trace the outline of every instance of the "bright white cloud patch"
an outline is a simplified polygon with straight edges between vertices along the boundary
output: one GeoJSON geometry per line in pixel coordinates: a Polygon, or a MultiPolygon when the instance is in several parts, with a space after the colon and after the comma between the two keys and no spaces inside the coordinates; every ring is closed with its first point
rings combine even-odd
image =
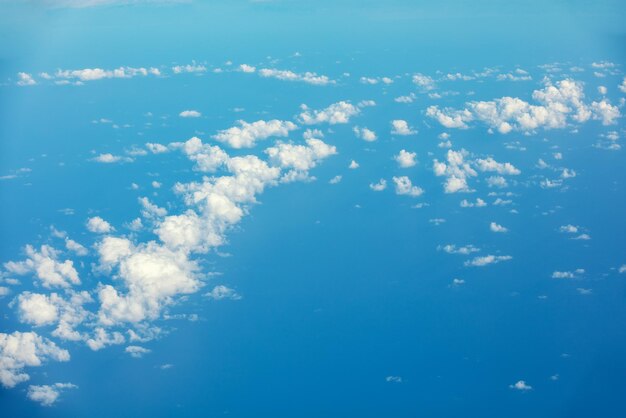
{"type": "Polygon", "coordinates": [[[197,118],[201,116],[201,114],[199,111],[193,110],[185,110],[179,113],[179,115],[180,117],[185,118],[197,118]]]}
{"type": "Polygon", "coordinates": [[[396,194],[401,195],[405,195],[413,197],[417,197],[423,194],[424,191],[420,187],[412,185],[411,180],[406,176],[401,176],[399,177],[393,177],[393,181],[395,185],[396,194]]]}
{"type": "Polygon", "coordinates": [[[52,247],[47,245],[42,245],[38,251],[32,245],[26,245],[25,250],[27,258],[23,261],[11,261],[4,264],[6,270],[14,274],[23,275],[31,273],[38,279],[44,287],[49,288],[55,287],[66,288],[71,286],[80,284],[79,275],[75,268],[72,260],[59,261],[59,252],[52,247]]]}
{"type": "Polygon", "coordinates": [[[56,346],[52,341],[40,336],[34,332],[20,332],[16,331],[11,334],[0,333],[0,383],[7,388],[11,388],[29,379],[29,375],[24,372],[24,368],[41,366],[46,360],[69,361],[70,357],[69,352],[56,346]]]}
{"type": "Polygon", "coordinates": [[[392,120],[391,125],[392,125],[392,129],[391,134],[396,135],[401,135],[403,136],[416,134],[418,132],[410,127],[407,121],[403,120],[392,120]]]}
{"type": "Polygon", "coordinates": [[[367,128],[361,128],[357,126],[353,127],[353,131],[357,138],[363,139],[364,141],[371,142],[375,141],[377,138],[377,136],[375,132],[367,128]]]}
{"type": "Polygon", "coordinates": [[[100,234],[111,233],[114,229],[109,223],[99,216],[94,216],[96,217],[89,218],[86,224],[87,229],[91,232],[100,234]]]}
{"type": "Polygon", "coordinates": [[[235,300],[240,300],[242,297],[233,289],[223,285],[217,285],[209,292],[205,293],[205,296],[211,299],[216,300],[222,300],[226,299],[235,300]]]}
{"type": "Polygon", "coordinates": [[[495,264],[503,261],[507,261],[512,259],[512,257],[507,255],[504,256],[489,255],[485,256],[479,256],[475,258],[464,263],[465,266],[477,267],[481,267],[486,266],[491,264],[495,264]]]}
{"type": "Polygon", "coordinates": [[[301,105],[302,111],[298,117],[298,120],[305,125],[311,125],[323,123],[328,123],[332,125],[348,123],[351,117],[358,115],[360,112],[360,108],[346,101],[341,101],[330,105],[326,109],[318,110],[311,110],[305,105],[301,105]]]}
{"type": "Polygon", "coordinates": [[[385,190],[387,187],[387,182],[385,179],[381,179],[376,183],[369,183],[371,184],[369,186],[371,190],[379,192],[385,190]]]}
{"type": "Polygon", "coordinates": [[[415,166],[417,163],[416,158],[417,154],[413,152],[409,152],[403,149],[394,158],[398,164],[402,168],[409,168],[415,166]]]}
{"type": "Polygon", "coordinates": [[[547,129],[565,128],[572,123],[582,123],[592,119],[601,120],[604,125],[613,124],[620,115],[619,108],[609,103],[606,99],[588,104],[584,102],[583,82],[567,79],[559,81],[555,84],[546,79],[544,88],[533,92],[532,97],[538,104],[534,105],[518,98],[504,97],[490,101],[476,101],[466,103],[466,108],[458,110],[447,108],[441,109],[437,106],[430,106],[426,112],[427,116],[436,119],[439,123],[448,128],[468,128],[470,122],[481,122],[503,134],[513,131],[533,131],[540,128],[547,129]]]}
{"type": "Polygon", "coordinates": [[[323,75],[319,75],[313,72],[307,72],[300,74],[287,70],[283,70],[263,68],[258,71],[259,75],[266,78],[275,78],[280,80],[304,82],[305,83],[315,85],[326,85],[335,83],[327,76],[323,75]]]}
{"type": "Polygon", "coordinates": [[[297,126],[293,123],[288,121],[274,120],[265,121],[261,120],[251,123],[240,120],[238,125],[221,131],[213,137],[220,142],[224,142],[234,148],[250,148],[254,146],[258,140],[262,140],[271,137],[284,137],[288,136],[290,131],[297,129],[297,126]]]}
{"type": "Polygon", "coordinates": [[[28,398],[45,406],[50,406],[54,404],[58,399],[62,391],[69,389],[77,388],[77,386],[73,384],[69,383],[56,383],[53,385],[30,385],[28,389],[28,398]]]}

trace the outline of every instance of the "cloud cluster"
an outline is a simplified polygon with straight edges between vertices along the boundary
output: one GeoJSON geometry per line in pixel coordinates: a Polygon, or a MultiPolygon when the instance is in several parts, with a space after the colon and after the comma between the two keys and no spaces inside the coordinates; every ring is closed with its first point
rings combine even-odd
{"type": "Polygon", "coordinates": [[[254,146],[258,140],[262,140],[271,137],[284,137],[288,136],[290,131],[297,129],[296,125],[290,121],[272,120],[267,121],[261,120],[251,123],[239,119],[238,125],[219,132],[218,134],[214,135],[214,139],[226,143],[235,149],[244,148],[250,148],[254,146]]]}

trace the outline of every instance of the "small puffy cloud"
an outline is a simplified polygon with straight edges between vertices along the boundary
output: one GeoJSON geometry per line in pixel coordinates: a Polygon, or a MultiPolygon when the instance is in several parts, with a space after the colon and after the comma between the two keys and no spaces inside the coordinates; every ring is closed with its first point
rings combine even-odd
{"type": "Polygon", "coordinates": [[[358,138],[362,139],[368,142],[372,142],[376,140],[377,136],[375,132],[367,128],[361,128],[357,126],[353,127],[353,131],[357,137],[358,138]]]}
{"type": "Polygon", "coordinates": [[[222,299],[240,300],[242,297],[233,289],[227,287],[223,285],[217,285],[210,292],[206,292],[204,296],[214,300],[224,300],[222,299]]]}
{"type": "Polygon", "coordinates": [[[172,67],[172,71],[176,74],[189,73],[203,73],[207,71],[207,69],[204,65],[198,64],[194,63],[186,65],[179,65],[172,67]]]}
{"type": "Polygon", "coordinates": [[[125,348],[125,352],[129,354],[131,357],[136,358],[140,358],[147,354],[151,352],[152,351],[148,349],[143,347],[134,345],[130,345],[125,348]]]}
{"type": "Polygon", "coordinates": [[[86,226],[89,231],[93,233],[104,234],[112,232],[114,229],[109,223],[99,216],[95,216],[88,219],[86,226]]]}
{"type": "Polygon", "coordinates": [[[487,203],[483,200],[479,198],[477,198],[474,203],[466,199],[464,199],[460,202],[460,206],[463,208],[478,207],[483,207],[487,206],[487,203]]]}
{"type": "Polygon", "coordinates": [[[264,68],[258,71],[259,75],[266,78],[274,78],[287,81],[296,81],[314,85],[326,85],[335,83],[327,76],[323,75],[319,75],[313,72],[297,73],[287,70],[270,69],[264,68]]]}
{"type": "Polygon", "coordinates": [[[49,296],[41,294],[34,294],[27,292],[25,292],[17,297],[19,315],[22,322],[29,323],[38,326],[46,325],[57,322],[58,317],[58,307],[53,303],[51,301],[49,296]]]}
{"type": "Polygon", "coordinates": [[[488,159],[477,159],[476,164],[479,170],[483,172],[495,172],[501,175],[517,175],[521,174],[521,171],[508,162],[500,163],[495,160],[491,157],[486,158],[488,159]]]}
{"type": "Polygon", "coordinates": [[[472,245],[461,246],[457,247],[456,245],[452,244],[448,244],[443,246],[437,246],[438,250],[441,250],[449,254],[453,254],[468,255],[475,252],[479,252],[479,249],[472,245]]]}
{"type": "Polygon", "coordinates": [[[503,261],[507,261],[512,259],[512,257],[507,255],[504,256],[489,255],[485,256],[479,256],[475,258],[464,263],[465,266],[476,267],[481,267],[486,266],[491,264],[495,264],[503,261]]]}
{"type": "Polygon", "coordinates": [[[65,241],[66,249],[73,252],[77,255],[80,256],[84,256],[88,254],[88,251],[84,246],[77,242],[69,238],[66,238],[65,241]]]}
{"type": "Polygon", "coordinates": [[[35,80],[33,78],[31,74],[23,72],[18,72],[18,78],[17,85],[22,86],[29,86],[37,84],[35,80]]]}
{"type": "Polygon", "coordinates": [[[272,147],[265,150],[265,152],[269,157],[272,163],[281,168],[291,169],[283,178],[284,182],[291,179],[306,179],[308,176],[308,171],[316,166],[318,162],[328,157],[337,153],[335,146],[329,145],[318,139],[311,138],[305,141],[307,145],[298,145],[278,142],[272,147]]]}
{"type": "Polygon", "coordinates": [[[619,90],[623,93],[626,93],[626,78],[625,76],[620,85],[618,85],[619,90]]]}
{"type": "Polygon", "coordinates": [[[338,175],[329,180],[330,185],[331,184],[337,184],[342,181],[342,176],[340,175],[338,175]]]}
{"type": "Polygon", "coordinates": [[[248,73],[253,73],[256,71],[256,67],[246,64],[242,64],[238,67],[241,72],[248,73]]]}
{"type": "Polygon", "coordinates": [[[409,152],[403,149],[399,153],[399,154],[394,157],[395,160],[401,168],[407,168],[415,166],[417,164],[416,157],[417,154],[413,152],[409,152]]]}
{"type": "Polygon", "coordinates": [[[81,283],[77,272],[71,260],[65,260],[62,262],[58,260],[59,254],[57,250],[47,245],[42,245],[38,252],[32,245],[26,245],[25,250],[27,258],[23,261],[10,261],[4,264],[6,270],[14,274],[23,275],[30,273],[34,273],[36,277],[40,280],[43,286],[47,288],[56,287],[67,288],[81,283]]]}
{"type": "Polygon", "coordinates": [[[6,388],[11,388],[29,379],[29,375],[24,372],[24,368],[41,366],[48,359],[59,361],[69,361],[70,357],[68,350],[61,349],[53,342],[41,336],[34,332],[20,332],[16,331],[10,334],[0,333],[0,383],[6,388]]]}
{"type": "Polygon", "coordinates": [[[354,160],[352,160],[348,167],[350,169],[355,169],[359,168],[359,164],[354,160]]]}
{"type": "Polygon", "coordinates": [[[151,153],[156,154],[165,153],[169,151],[168,147],[161,144],[155,143],[146,143],[145,145],[146,147],[151,153]]]}
{"type": "Polygon", "coordinates": [[[77,388],[77,386],[73,384],[69,383],[56,383],[53,385],[31,385],[29,386],[27,395],[30,400],[37,402],[44,406],[50,406],[54,404],[58,399],[62,391],[66,389],[70,389],[77,388]]]}
{"type": "Polygon", "coordinates": [[[422,73],[417,73],[412,76],[412,82],[424,90],[428,91],[432,90],[436,87],[435,82],[433,78],[429,76],[421,74],[422,73]]]}
{"type": "Polygon", "coordinates": [[[305,125],[311,125],[323,123],[328,123],[332,125],[337,124],[344,124],[349,122],[350,118],[359,114],[360,112],[360,108],[346,101],[341,101],[330,105],[326,109],[318,110],[311,110],[305,105],[301,105],[301,109],[303,110],[298,117],[298,120],[305,125]]]}
{"type": "Polygon", "coordinates": [[[508,183],[506,179],[504,177],[500,176],[491,176],[486,179],[486,180],[488,187],[490,187],[503,188],[508,187],[508,183]]]}
{"type": "Polygon", "coordinates": [[[509,388],[521,391],[525,391],[532,390],[532,386],[528,385],[524,380],[520,380],[515,383],[510,385],[509,384],[509,388]]]}
{"type": "Polygon", "coordinates": [[[557,279],[574,279],[579,277],[585,273],[585,270],[580,268],[573,271],[555,271],[553,272],[551,277],[557,279]]]}
{"type": "Polygon", "coordinates": [[[391,383],[403,383],[403,380],[401,376],[387,376],[385,379],[386,382],[391,383]]]}
{"type": "Polygon", "coordinates": [[[417,131],[410,128],[407,121],[403,120],[393,120],[391,121],[392,129],[391,134],[396,135],[401,135],[403,136],[416,134],[418,132],[417,131]]]}
{"type": "Polygon", "coordinates": [[[441,162],[436,159],[433,162],[433,170],[436,176],[445,176],[446,180],[444,188],[445,193],[467,192],[471,191],[467,182],[467,178],[477,176],[477,172],[472,168],[469,162],[464,159],[470,154],[464,150],[458,151],[448,150],[446,157],[447,162],[441,162]]]}
{"type": "Polygon", "coordinates": [[[179,116],[183,118],[196,118],[201,117],[201,113],[199,111],[193,110],[184,110],[179,113],[179,116]]]}
{"type": "Polygon", "coordinates": [[[508,232],[508,229],[494,222],[491,222],[490,225],[490,230],[493,232],[500,233],[504,233],[508,232]]]}
{"type": "Polygon", "coordinates": [[[297,129],[297,126],[293,123],[288,121],[274,120],[267,121],[261,120],[252,123],[248,123],[242,120],[238,120],[238,125],[219,132],[213,138],[221,142],[224,142],[237,149],[242,148],[249,148],[254,146],[257,140],[262,140],[271,137],[284,137],[288,136],[290,131],[297,129]]]}
{"type": "Polygon", "coordinates": [[[95,162],[109,164],[121,162],[131,162],[132,160],[131,158],[114,155],[110,153],[102,153],[104,154],[100,154],[90,160],[95,162]]]}
{"type": "Polygon", "coordinates": [[[412,185],[411,180],[406,176],[401,176],[399,177],[393,177],[393,181],[395,185],[396,194],[401,195],[405,195],[413,197],[417,197],[423,194],[424,191],[420,187],[412,185]]]}
{"type": "Polygon", "coordinates": [[[386,189],[387,187],[387,182],[385,179],[381,179],[376,183],[371,183],[369,186],[371,190],[376,191],[382,191],[386,189]]]}

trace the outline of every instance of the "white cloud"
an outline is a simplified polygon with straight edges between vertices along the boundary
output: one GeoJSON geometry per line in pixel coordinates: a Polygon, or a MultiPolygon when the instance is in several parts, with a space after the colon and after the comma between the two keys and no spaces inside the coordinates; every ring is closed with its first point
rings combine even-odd
{"type": "Polygon", "coordinates": [[[183,118],[196,118],[201,117],[201,113],[199,111],[193,110],[184,110],[179,113],[179,116],[183,118]]]}
{"type": "Polygon", "coordinates": [[[532,389],[532,386],[528,385],[524,380],[520,380],[515,383],[508,386],[512,389],[523,391],[527,391],[532,389]]]}
{"type": "Polygon", "coordinates": [[[359,164],[354,160],[352,160],[348,167],[350,169],[355,169],[359,168],[359,164]]]}
{"type": "Polygon", "coordinates": [[[438,250],[441,250],[449,254],[455,254],[468,255],[475,252],[481,251],[473,245],[469,245],[457,247],[456,245],[452,244],[448,244],[443,246],[437,246],[438,250]]]}
{"type": "Polygon", "coordinates": [[[20,262],[10,261],[4,264],[5,268],[10,272],[15,274],[22,275],[33,273],[41,282],[43,286],[47,288],[56,287],[67,288],[73,285],[81,284],[78,273],[75,269],[71,260],[58,261],[59,252],[48,245],[42,245],[39,251],[30,245],[25,246],[26,260],[20,262]]]}
{"type": "Polygon", "coordinates": [[[464,263],[465,266],[480,267],[501,262],[502,261],[507,261],[512,259],[512,257],[507,255],[503,256],[488,255],[486,256],[479,256],[475,258],[464,263]]]}
{"type": "Polygon", "coordinates": [[[555,271],[553,272],[551,277],[557,279],[572,279],[577,278],[585,273],[585,270],[580,268],[573,271],[555,271]]]}
{"type": "Polygon", "coordinates": [[[311,110],[305,105],[301,105],[302,111],[298,117],[298,119],[302,124],[311,125],[323,123],[328,123],[332,125],[337,124],[344,124],[349,122],[350,118],[359,114],[360,112],[360,108],[346,101],[341,101],[330,105],[326,109],[318,110],[311,110]]]}
{"type": "Polygon", "coordinates": [[[66,237],[65,241],[66,249],[75,253],[76,255],[81,256],[86,256],[88,253],[88,251],[84,246],[77,242],[71,239],[66,237]]]}
{"type": "Polygon", "coordinates": [[[30,385],[27,394],[28,398],[45,406],[50,406],[54,404],[58,399],[60,395],[63,390],[68,389],[77,388],[77,386],[73,384],[69,383],[56,383],[53,385],[30,385]]]}
{"type": "Polygon", "coordinates": [[[625,76],[620,85],[618,85],[619,90],[623,93],[626,93],[626,78],[625,76]]]}
{"type": "Polygon", "coordinates": [[[246,64],[242,64],[239,66],[239,70],[245,73],[253,73],[256,71],[256,67],[246,64]]]}
{"type": "Polygon", "coordinates": [[[24,72],[18,72],[18,78],[17,85],[22,86],[29,86],[37,84],[37,82],[33,79],[32,75],[24,72]]]}
{"type": "Polygon", "coordinates": [[[486,179],[486,181],[488,186],[491,187],[503,188],[508,187],[508,183],[506,179],[504,177],[500,176],[491,176],[486,179]]]}
{"type": "Polygon", "coordinates": [[[114,229],[109,223],[99,216],[95,216],[88,219],[86,226],[89,231],[93,233],[104,234],[112,232],[114,229]]]}
{"type": "Polygon", "coordinates": [[[407,168],[415,166],[417,164],[416,157],[417,154],[413,152],[409,152],[403,149],[399,153],[399,154],[394,157],[395,160],[401,168],[407,168]]]}
{"type": "Polygon", "coordinates": [[[114,155],[110,153],[102,153],[104,154],[100,154],[95,157],[91,159],[91,161],[108,164],[120,162],[131,162],[132,160],[131,158],[114,155]]]}
{"type": "Polygon", "coordinates": [[[591,118],[602,120],[603,124],[612,124],[620,115],[619,109],[611,104],[605,99],[600,102],[594,102],[589,105],[584,103],[583,83],[569,79],[561,80],[554,85],[546,78],[544,90],[534,90],[532,97],[539,105],[533,105],[518,98],[504,97],[490,101],[466,102],[466,108],[459,110],[447,108],[441,109],[437,106],[428,107],[426,115],[435,119],[444,126],[450,128],[467,128],[469,123],[475,121],[481,122],[503,134],[516,130],[523,131],[533,131],[539,128],[547,129],[564,128],[570,123],[583,123],[591,118]]]}
{"type": "Polygon", "coordinates": [[[194,62],[194,63],[181,66],[182,65],[179,65],[172,67],[172,71],[176,74],[187,73],[203,73],[207,71],[207,68],[203,65],[199,65],[194,62]]]}
{"type": "Polygon", "coordinates": [[[147,354],[151,352],[152,351],[148,349],[143,347],[134,345],[130,345],[125,348],[125,352],[129,354],[131,357],[136,358],[140,358],[147,354]]]}
{"type": "Polygon", "coordinates": [[[323,85],[334,84],[335,82],[325,75],[319,75],[313,72],[297,73],[287,70],[270,69],[264,68],[258,71],[259,75],[263,77],[289,81],[296,81],[303,82],[314,85],[323,85]]]}
{"type": "Polygon", "coordinates": [[[444,185],[444,190],[446,193],[469,192],[470,189],[467,183],[467,178],[470,177],[477,176],[477,172],[470,166],[469,162],[465,161],[465,157],[469,155],[467,151],[463,150],[459,151],[448,150],[446,155],[447,163],[439,162],[436,158],[433,162],[433,169],[436,176],[446,176],[446,181],[444,185]]]}
{"type": "Polygon", "coordinates": [[[16,331],[11,334],[0,333],[0,383],[6,388],[11,388],[29,379],[29,375],[23,372],[25,367],[36,367],[41,366],[43,362],[49,359],[60,361],[69,361],[70,356],[68,351],[60,348],[53,342],[33,332],[20,332],[16,331]]]}
{"type": "Polygon", "coordinates": [[[288,136],[290,131],[297,129],[297,126],[293,123],[288,121],[274,120],[267,121],[261,120],[252,123],[248,123],[242,120],[238,120],[238,125],[222,131],[212,137],[221,142],[226,142],[232,147],[237,149],[242,148],[249,148],[254,146],[257,140],[262,140],[271,137],[284,137],[288,136]]]}
{"type": "Polygon", "coordinates": [[[483,207],[487,206],[487,203],[483,200],[479,198],[477,198],[475,202],[468,201],[467,199],[463,199],[460,203],[460,206],[464,208],[475,207],[483,207]]]}
{"type": "Polygon", "coordinates": [[[342,177],[341,175],[337,175],[329,180],[329,183],[332,184],[337,184],[342,181],[342,177]]]}
{"type": "Polygon", "coordinates": [[[427,91],[434,89],[436,87],[435,82],[430,76],[425,75],[418,73],[412,76],[412,82],[423,89],[427,91]]]}
{"type": "Polygon", "coordinates": [[[493,232],[500,233],[504,233],[508,232],[508,229],[494,222],[491,222],[490,225],[490,230],[493,232]]]}
{"type": "Polygon", "coordinates": [[[401,195],[407,195],[413,197],[419,196],[425,192],[421,188],[417,186],[413,186],[411,180],[406,176],[402,176],[398,177],[393,177],[393,181],[395,184],[395,188],[396,194],[401,195]]]}
{"type": "Polygon", "coordinates": [[[47,295],[39,294],[34,294],[27,292],[23,292],[17,299],[20,318],[21,321],[38,326],[46,325],[57,322],[58,317],[58,309],[56,305],[52,303],[47,295]]]}
{"type": "Polygon", "coordinates": [[[403,136],[416,134],[418,132],[409,126],[407,121],[403,120],[393,120],[391,121],[392,129],[391,134],[396,135],[401,135],[403,136]]]}
{"type": "Polygon", "coordinates": [[[377,136],[375,132],[367,128],[361,128],[357,126],[353,127],[353,131],[357,137],[358,138],[362,139],[368,142],[372,142],[376,140],[377,136]]]}
{"type": "Polygon", "coordinates": [[[214,300],[224,300],[222,299],[240,300],[242,297],[233,289],[227,287],[223,285],[216,285],[211,291],[204,294],[204,296],[214,300]]]}
{"type": "Polygon", "coordinates": [[[281,168],[292,170],[283,177],[283,180],[296,179],[304,179],[308,177],[308,171],[316,166],[319,161],[337,153],[335,146],[329,145],[318,139],[311,138],[305,141],[307,145],[297,145],[286,143],[278,142],[272,147],[265,150],[271,162],[281,168]]]}
{"type": "Polygon", "coordinates": [[[107,70],[99,68],[89,68],[73,70],[59,70],[54,74],[54,78],[59,79],[74,80],[78,80],[82,82],[105,79],[122,78],[132,78],[137,76],[160,75],[160,71],[155,68],[148,68],[140,67],[136,68],[132,67],[119,67],[112,70],[107,70]]]}
{"type": "Polygon", "coordinates": [[[371,183],[369,186],[371,190],[376,191],[382,191],[386,189],[387,187],[387,182],[385,179],[381,179],[376,183],[371,183]]]}
{"type": "Polygon", "coordinates": [[[502,175],[517,175],[521,174],[521,171],[508,162],[503,163],[499,163],[491,157],[484,159],[477,159],[476,162],[479,170],[485,172],[496,172],[502,175]]]}

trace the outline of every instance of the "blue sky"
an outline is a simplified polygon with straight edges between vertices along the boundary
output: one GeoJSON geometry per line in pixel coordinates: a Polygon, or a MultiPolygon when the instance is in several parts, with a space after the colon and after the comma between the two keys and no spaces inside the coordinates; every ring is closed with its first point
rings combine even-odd
{"type": "Polygon", "coordinates": [[[624,7],[619,1],[481,2],[244,1],[216,2],[32,1],[0,1],[0,332],[0,409],[5,417],[71,416],[404,417],[424,416],[541,417],[624,416],[626,324],[626,208],[623,117],[626,98],[624,7]]]}

